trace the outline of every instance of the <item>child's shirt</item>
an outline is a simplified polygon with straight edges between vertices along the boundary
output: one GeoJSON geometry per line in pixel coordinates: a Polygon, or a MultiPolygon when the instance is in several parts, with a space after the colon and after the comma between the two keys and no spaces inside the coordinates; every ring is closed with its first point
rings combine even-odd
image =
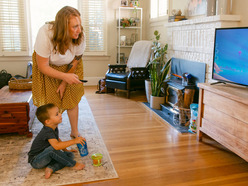
{"type": "Polygon", "coordinates": [[[59,140],[59,132],[57,127],[54,131],[53,129],[49,127],[43,126],[43,127],[36,137],[33,142],[30,150],[28,154],[28,162],[30,163],[34,158],[37,155],[44,151],[47,147],[51,146],[49,142],[48,143],[48,139],[55,139],[59,140]]]}

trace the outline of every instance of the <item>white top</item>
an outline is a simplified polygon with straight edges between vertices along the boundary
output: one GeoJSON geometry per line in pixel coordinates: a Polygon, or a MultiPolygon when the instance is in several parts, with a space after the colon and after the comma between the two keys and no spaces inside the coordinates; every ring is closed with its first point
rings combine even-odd
{"type": "Polygon", "coordinates": [[[79,45],[72,45],[71,44],[70,49],[67,50],[64,55],[61,55],[58,51],[56,54],[53,50],[53,47],[54,49],[51,39],[52,41],[53,34],[52,25],[50,24],[44,24],[39,30],[37,35],[36,40],[34,47],[35,52],[40,56],[45,58],[49,58],[49,63],[58,66],[60,66],[71,63],[75,56],[76,55],[82,55],[85,49],[86,45],[85,40],[79,45]]]}

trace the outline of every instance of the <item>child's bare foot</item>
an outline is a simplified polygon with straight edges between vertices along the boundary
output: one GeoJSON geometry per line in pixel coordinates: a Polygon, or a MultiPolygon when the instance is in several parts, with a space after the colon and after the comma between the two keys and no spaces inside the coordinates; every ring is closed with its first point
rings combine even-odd
{"type": "Polygon", "coordinates": [[[80,163],[76,163],[74,167],[73,168],[73,169],[78,170],[82,170],[85,166],[85,165],[80,163]]]}
{"type": "Polygon", "coordinates": [[[46,167],[45,172],[45,177],[46,179],[50,178],[51,175],[53,171],[51,168],[46,167]]]}

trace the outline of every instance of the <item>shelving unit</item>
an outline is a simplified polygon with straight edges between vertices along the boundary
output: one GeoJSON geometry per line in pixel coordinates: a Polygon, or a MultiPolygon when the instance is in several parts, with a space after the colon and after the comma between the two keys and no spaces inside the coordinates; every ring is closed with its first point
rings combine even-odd
{"type": "Polygon", "coordinates": [[[116,10],[117,28],[117,64],[125,64],[127,59],[129,55],[134,42],[135,42],[142,39],[142,8],[132,7],[120,7],[116,10]],[[121,22],[122,19],[130,19],[135,20],[134,23],[136,25],[126,26],[124,27],[121,22]],[[121,36],[125,36],[126,39],[122,40],[121,41],[121,36]]]}

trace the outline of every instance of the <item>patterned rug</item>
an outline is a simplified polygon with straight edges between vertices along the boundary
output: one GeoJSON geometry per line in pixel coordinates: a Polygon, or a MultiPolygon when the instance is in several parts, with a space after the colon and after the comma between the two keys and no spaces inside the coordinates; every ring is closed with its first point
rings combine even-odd
{"type": "MultiPolygon", "coordinates": [[[[32,128],[33,134],[33,138],[28,138],[25,136],[20,136],[16,134],[6,134],[0,135],[0,185],[6,185],[10,186],[25,185],[31,186],[38,185],[60,185],[95,181],[118,178],[118,176],[110,158],[109,154],[96,124],[91,110],[85,97],[83,97],[79,105],[79,129],[81,134],[86,138],[88,147],[89,155],[85,157],[81,157],[79,153],[75,153],[75,160],[85,164],[85,168],[83,170],[77,171],[67,167],[52,174],[52,176],[48,179],[44,179],[44,169],[33,169],[28,163],[28,158],[27,154],[30,149],[31,144],[34,138],[43,126],[35,117],[34,123],[32,128]],[[90,158],[93,153],[103,153],[102,166],[98,167],[94,167],[92,164],[92,159],[90,158]]],[[[60,137],[62,141],[70,140],[70,126],[66,111],[63,114],[63,122],[59,126],[60,137]]],[[[76,145],[74,145],[68,148],[78,149],[76,145]]]]}

